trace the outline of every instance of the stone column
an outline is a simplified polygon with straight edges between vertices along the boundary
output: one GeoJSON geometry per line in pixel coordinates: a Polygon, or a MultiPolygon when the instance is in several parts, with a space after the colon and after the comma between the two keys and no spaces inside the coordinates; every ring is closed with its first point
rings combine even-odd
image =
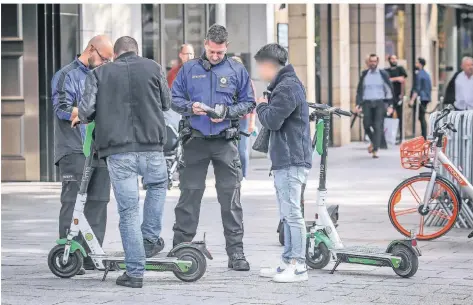
{"type": "MultiPolygon", "coordinates": [[[[350,110],[350,60],[350,17],[348,4],[331,4],[331,18],[329,21],[328,10],[328,5],[322,5],[320,10],[321,18],[321,72],[322,102],[327,103],[329,96],[331,91],[332,105],[346,110],[350,110]],[[331,37],[328,36],[328,26],[329,22],[331,26],[331,37]],[[331,46],[331,64],[330,66],[329,54],[330,50],[329,46],[331,46]],[[331,83],[328,81],[331,77],[331,83]]],[[[333,125],[333,146],[341,146],[347,144],[351,141],[350,130],[350,118],[345,117],[339,118],[334,116],[333,125]]]]}

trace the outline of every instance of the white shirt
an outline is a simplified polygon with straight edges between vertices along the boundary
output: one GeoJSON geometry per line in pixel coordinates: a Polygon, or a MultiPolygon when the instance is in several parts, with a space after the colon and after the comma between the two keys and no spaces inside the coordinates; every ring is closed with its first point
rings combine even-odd
{"type": "Polygon", "coordinates": [[[463,70],[455,79],[455,101],[454,105],[457,109],[464,110],[473,110],[473,74],[469,79],[463,70]]]}

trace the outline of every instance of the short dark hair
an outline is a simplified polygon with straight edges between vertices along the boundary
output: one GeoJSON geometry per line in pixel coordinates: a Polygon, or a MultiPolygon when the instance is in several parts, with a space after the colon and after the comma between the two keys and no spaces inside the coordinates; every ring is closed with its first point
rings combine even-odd
{"type": "Polygon", "coordinates": [[[288,53],[285,48],[280,45],[276,43],[271,43],[264,46],[258,51],[254,57],[256,61],[271,61],[284,67],[286,63],[288,58],[288,53]]]}
{"type": "Polygon", "coordinates": [[[124,36],[117,39],[117,40],[114,45],[114,53],[118,55],[128,52],[133,52],[137,54],[138,54],[138,46],[137,41],[133,38],[129,36],[124,36]]]}
{"type": "Polygon", "coordinates": [[[222,44],[227,42],[228,40],[228,33],[225,27],[221,25],[215,24],[209,28],[207,33],[206,36],[206,40],[212,41],[213,42],[217,44],[222,44]]]}
{"type": "Polygon", "coordinates": [[[379,58],[375,53],[371,53],[373,54],[370,54],[368,59],[374,57],[376,57],[379,62],[379,58]]]}
{"type": "Polygon", "coordinates": [[[424,58],[420,57],[419,56],[418,61],[422,66],[423,68],[426,64],[426,60],[424,58]]]}

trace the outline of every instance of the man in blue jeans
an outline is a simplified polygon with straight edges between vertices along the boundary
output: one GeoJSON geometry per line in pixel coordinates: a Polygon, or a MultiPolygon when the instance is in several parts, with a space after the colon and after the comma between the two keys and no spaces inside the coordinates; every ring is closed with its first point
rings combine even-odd
{"type": "Polygon", "coordinates": [[[163,210],[167,187],[167,175],[166,164],[163,153],[163,146],[166,141],[166,133],[163,111],[170,109],[171,99],[165,76],[160,65],[151,60],[138,56],[138,46],[136,40],[127,36],[118,39],[114,46],[114,62],[100,67],[90,72],[85,81],[85,91],[79,107],[79,119],[83,124],[95,120],[95,142],[99,158],[106,158],[111,181],[117,202],[120,217],[119,226],[125,254],[126,272],[116,280],[118,285],[136,288],[142,288],[145,263],[145,257],[151,257],[159,253],[164,247],[164,242],[160,236],[163,210]],[[139,214],[139,196],[138,175],[143,176],[147,191],[143,212],[144,218],[142,224],[139,214]]]}
{"type": "Polygon", "coordinates": [[[270,131],[269,149],[276,192],[281,219],[284,225],[285,239],[285,245],[280,264],[274,268],[264,268],[260,270],[260,275],[264,277],[270,277],[276,282],[296,282],[308,280],[307,268],[305,264],[306,240],[306,228],[300,205],[302,185],[306,180],[309,170],[312,165],[312,153],[309,122],[309,110],[306,100],[306,93],[303,85],[296,75],[292,65],[286,65],[288,55],[286,50],[280,45],[273,43],[265,46],[256,53],[255,58],[259,75],[262,80],[270,83],[267,90],[271,92],[268,101],[263,97],[258,98],[256,111],[262,125],[270,131]]]}

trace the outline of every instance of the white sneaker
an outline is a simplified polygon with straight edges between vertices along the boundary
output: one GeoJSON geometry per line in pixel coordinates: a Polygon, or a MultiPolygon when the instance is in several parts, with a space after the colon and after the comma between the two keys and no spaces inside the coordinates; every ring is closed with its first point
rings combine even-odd
{"type": "Polygon", "coordinates": [[[271,267],[261,268],[260,271],[260,275],[261,277],[272,278],[277,274],[279,274],[283,272],[287,267],[288,266],[285,262],[281,260],[279,266],[275,267],[271,267]]]}
{"type": "Polygon", "coordinates": [[[288,283],[294,282],[307,281],[308,280],[308,276],[307,267],[304,263],[297,263],[294,259],[287,267],[284,271],[273,276],[273,282],[288,283]]]}

